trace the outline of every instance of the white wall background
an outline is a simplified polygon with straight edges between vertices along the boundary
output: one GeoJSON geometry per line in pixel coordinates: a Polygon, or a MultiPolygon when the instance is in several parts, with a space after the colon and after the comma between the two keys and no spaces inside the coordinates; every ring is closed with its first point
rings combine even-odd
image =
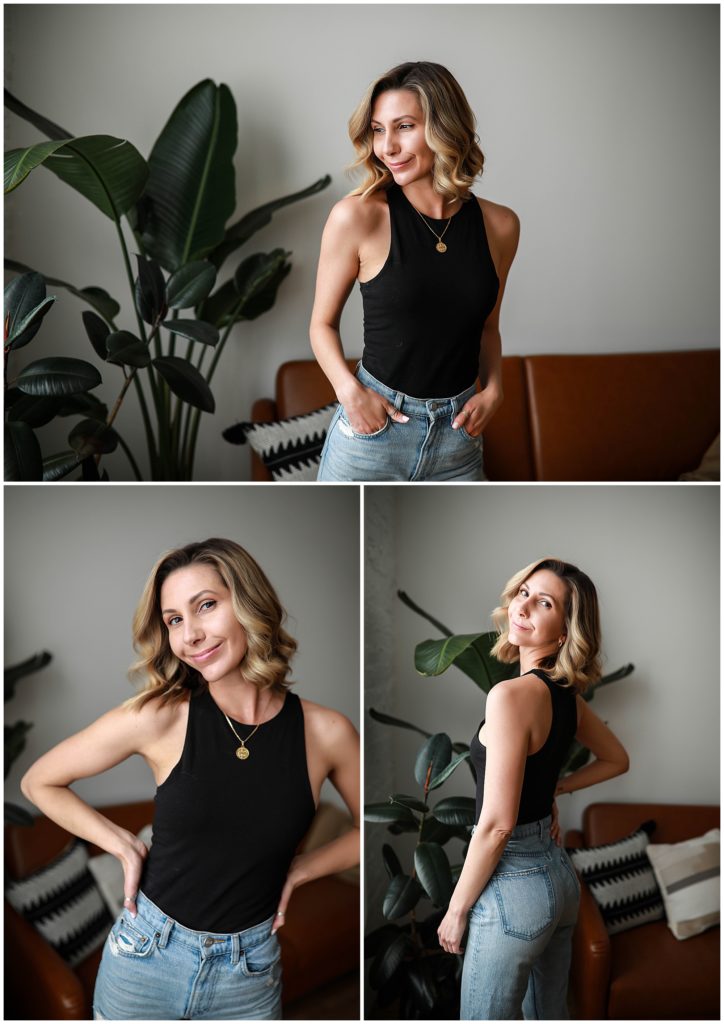
{"type": "MultiPolygon", "coordinates": [[[[8,86],[23,102],[78,134],[107,133],[130,139],[145,157],[180,96],[204,77],[228,84],[238,105],[240,140],[236,158],[238,214],[304,187],[329,171],[334,181],[324,193],[282,211],[240,254],[281,246],[293,250],[294,268],[270,314],[235,329],[214,382],[218,412],[202,418],[196,479],[244,479],[248,454],[220,439],[225,426],[248,417],[253,398],[272,393],[275,371],[284,359],[310,356],[307,334],[321,230],[330,206],[351,188],[342,168],[353,158],[345,124],[368,82],[401,60],[428,59],[448,65],[462,84],[477,115],[487,167],[477,193],[516,209],[523,225],[520,250],[510,278],[501,325],[506,353],[641,351],[718,345],[719,217],[718,7],[714,5],[468,5],[60,4],[6,6],[6,73],[8,86]]],[[[114,228],[96,209],[41,168],[7,202],[7,252],[16,259],[81,286],[99,284],[124,301],[123,327],[134,327],[114,228]]],[[[39,336],[15,358],[16,368],[51,351],[95,359],[82,327],[80,303],[62,291],[39,336]]],[[[355,289],[342,321],[347,354],[361,352],[361,302],[355,289]]],[[[140,457],[145,449],[134,397],[129,398],[116,424],[140,457]]],[[[13,148],[42,140],[36,131],[10,113],[7,118],[7,144],[13,148]]],[[[47,454],[65,447],[65,428],[45,427],[40,436],[47,454]]],[[[120,371],[106,366],[99,396],[112,403],[120,384],[120,371]]],[[[118,452],[106,460],[114,480],[130,479],[126,458],[118,452]]]]}
{"type": "MultiPolygon", "coordinates": [[[[16,697],[6,707],[6,720],[33,722],[26,749],[14,766],[6,784],[6,798],[28,806],[17,787],[24,771],[40,754],[134,693],[125,673],[135,657],[131,643],[131,618],[151,567],[165,550],[211,536],[229,537],[245,546],[270,578],[288,615],[288,628],[299,644],[292,675],[298,695],[339,710],[359,725],[359,495],[356,487],[265,487],[163,486],[105,487],[5,486],[5,665],[14,664],[45,648],[54,655],[49,667],[19,682],[16,697]]],[[[77,793],[93,804],[152,798],[155,788],[151,772],[138,756],[102,775],[76,784],[77,793]]],[[[336,793],[328,782],[322,796],[335,800],[336,793]]]]}
{"type": "MultiPolygon", "coordinates": [[[[656,486],[521,486],[390,488],[395,508],[393,541],[397,574],[385,586],[402,589],[418,604],[458,634],[491,630],[490,615],[508,578],[536,558],[554,555],[576,563],[592,577],[600,597],[606,672],[632,661],[636,672],[596,693],[592,706],[620,738],[630,755],[629,774],[558,800],[562,828],[579,827],[584,807],[597,801],[716,803],[719,799],[720,608],[719,603],[719,487],[697,486],[656,486]]],[[[432,732],[448,732],[453,740],[470,740],[484,713],[484,694],[455,667],[436,679],[417,676],[412,658],[416,643],[440,634],[398,600],[395,604],[395,639],[389,651],[388,695],[381,709],[432,732]]],[[[383,726],[365,718],[367,745],[384,729],[394,735],[392,760],[383,788],[366,789],[366,801],[384,800],[391,792],[420,793],[413,775],[414,757],[423,741],[417,734],[383,726]]],[[[383,825],[367,825],[366,845],[372,892],[379,872],[379,848],[390,838],[383,825]]],[[[436,792],[431,804],[446,795],[474,795],[471,774],[463,766],[436,792]]],[[[380,574],[367,562],[365,590],[379,586],[380,574]]],[[[378,907],[368,905],[368,927],[380,923],[378,907]]],[[[405,835],[391,842],[402,850],[413,845],[405,835]]],[[[459,844],[453,840],[450,852],[459,852],[459,844]]]]}

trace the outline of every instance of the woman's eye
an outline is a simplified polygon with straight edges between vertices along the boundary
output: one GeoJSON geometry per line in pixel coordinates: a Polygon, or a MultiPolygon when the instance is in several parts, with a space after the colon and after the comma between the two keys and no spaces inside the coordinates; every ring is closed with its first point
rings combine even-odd
{"type": "Polygon", "coordinates": [[[398,126],[401,128],[412,128],[415,126],[414,125],[407,123],[403,123],[398,126]]]}
{"type": "Polygon", "coordinates": [[[380,127],[375,127],[372,129],[373,133],[380,134],[382,133],[383,129],[380,127]]]}
{"type": "Polygon", "coordinates": [[[171,617],[170,617],[167,623],[168,627],[174,626],[175,625],[179,622],[181,621],[180,616],[173,616],[171,617]]]}
{"type": "Polygon", "coordinates": [[[217,603],[213,600],[209,600],[204,602],[203,602],[200,607],[201,610],[207,609],[212,607],[217,603]]]}

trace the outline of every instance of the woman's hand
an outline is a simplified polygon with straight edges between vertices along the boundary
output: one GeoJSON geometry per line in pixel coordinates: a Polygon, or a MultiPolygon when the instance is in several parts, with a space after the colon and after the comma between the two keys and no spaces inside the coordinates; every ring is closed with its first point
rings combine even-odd
{"type": "Polygon", "coordinates": [[[145,860],[148,855],[148,849],[144,843],[128,831],[124,837],[125,842],[122,852],[118,854],[124,873],[124,906],[130,913],[134,918],[137,912],[136,901],[140,885],[140,881],[145,860]]]}
{"type": "Polygon", "coordinates": [[[388,416],[396,422],[405,423],[409,421],[409,417],[398,410],[389,402],[372,389],[362,386],[355,380],[355,387],[340,397],[345,414],[355,433],[370,434],[382,430],[385,425],[388,416]]]}
{"type": "Polygon", "coordinates": [[[292,860],[280,898],[272,929],[272,935],[285,924],[285,916],[288,903],[294,889],[309,879],[305,868],[305,862],[310,855],[300,854],[292,860]]]}
{"type": "Polygon", "coordinates": [[[468,918],[467,914],[461,914],[448,909],[448,910],[438,929],[438,934],[440,945],[446,952],[460,954],[462,953],[461,942],[467,926],[467,922],[468,918]]]}
{"type": "Polygon", "coordinates": [[[478,437],[484,430],[488,423],[502,403],[503,397],[499,390],[488,387],[470,398],[456,416],[452,424],[453,429],[457,429],[462,426],[470,437],[478,437]]]}

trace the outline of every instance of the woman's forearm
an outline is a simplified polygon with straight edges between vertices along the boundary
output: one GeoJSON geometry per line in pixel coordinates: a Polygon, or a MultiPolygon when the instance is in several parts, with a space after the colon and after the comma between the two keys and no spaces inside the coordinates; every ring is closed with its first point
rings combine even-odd
{"type": "Polygon", "coordinates": [[[480,381],[483,388],[491,388],[502,395],[502,343],[499,328],[488,327],[483,330],[481,344],[479,369],[480,381]]]}
{"type": "Polygon", "coordinates": [[[479,825],[470,841],[463,868],[450,900],[449,913],[465,917],[487,884],[495,869],[511,834],[509,830],[479,825]]]}
{"type": "Polygon", "coordinates": [[[133,837],[129,832],[112,822],[84,801],[66,786],[55,786],[43,783],[34,783],[23,778],[21,788],[25,796],[33,803],[49,818],[73,835],[90,842],[122,860],[128,854],[133,837]]]}
{"type": "Polygon", "coordinates": [[[347,395],[355,389],[360,387],[354,375],[350,370],[346,362],[339,332],[329,324],[323,323],[313,323],[310,329],[310,338],[313,352],[322,370],[332,385],[338,400],[343,404],[347,395]]]}
{"type": "Polygon", "coordinates": [[[622,774],[628,770],[628,758],[624,760],[609,761],[597,759],[561,779],[556,790],[557,794],[571,793],[607,780],[622,774]]]}
{"type": "Polygon", "coordinates": [[[301,853],[293,862],[290,874],[295,887],[318,878],[335,874],[357,865],[360,859],[360,829],[355,827],[343,835],[308,853],[301,853]]]}

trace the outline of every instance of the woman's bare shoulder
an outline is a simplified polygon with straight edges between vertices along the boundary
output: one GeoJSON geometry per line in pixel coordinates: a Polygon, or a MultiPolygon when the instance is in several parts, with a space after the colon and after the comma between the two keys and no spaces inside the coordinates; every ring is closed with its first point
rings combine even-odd
{"type": "Polygon", "coordinates": [[[155,739],[163,736],[180,724],[187,721],[189,709],[189,697],[185,696],[181,700],[173,702],[163,702],[160,695],[147,700],[141,707],[129,707],[125,704],[118,710],[128,715],[128,719],[145,739],[155,739]]]}
{"type": "Polygon", "coordinates": [[[306,724],[316,736],[323,740],[328,739],[332,741],[357,735],[357,730],[349,718],[342,713],[336,710],[311,701],[304,698],[300,698],[306,724]]]}
{"type": "Polygon", "coordinates": [[[358,195],[349,195],[342,198],[333,206],[329,216],[328,223],[334,227],[364,233],[374,230],[386,213],[387,205],[386,197],[383,191],[377,191],[366,197],[358,195]]]}
{"type": "Polygon", "coordinates": [[[485,218],[486,228],[491,229],[499,239],[518,238],[520,231],[520,221],[515,211],[508,207],[480,197],[475,196],[485,218]]]}

